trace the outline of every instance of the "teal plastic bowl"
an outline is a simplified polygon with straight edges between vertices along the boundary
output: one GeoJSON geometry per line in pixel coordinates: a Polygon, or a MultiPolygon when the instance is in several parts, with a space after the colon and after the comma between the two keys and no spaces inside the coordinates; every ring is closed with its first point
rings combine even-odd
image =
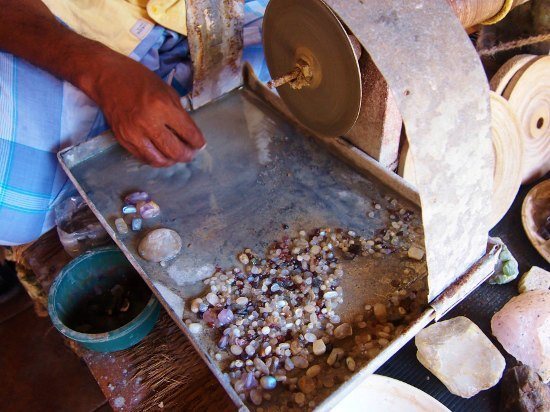
{"type": "Polygon", "coordinates": [[[81,344],[88,349],[100,352],[112,352],[126,349],[138,343],[151,331],[159,317],[160,305],[152,292],[145,306],[132,320],[118,328],[100,333],[82,333],[71,328],[67,325],[74,323],[75,313],[81,309],[83,302],[99,290],[107,290],[134,276],[140,279],[132,279],[136,282],[143,282],[139,275],[127,260],[123,253],[117,249],[110,248],[91,251],[76,258],[64,267],[50,289],[48,307],[49,314],[55,327],[65,336],[81,344]]]}

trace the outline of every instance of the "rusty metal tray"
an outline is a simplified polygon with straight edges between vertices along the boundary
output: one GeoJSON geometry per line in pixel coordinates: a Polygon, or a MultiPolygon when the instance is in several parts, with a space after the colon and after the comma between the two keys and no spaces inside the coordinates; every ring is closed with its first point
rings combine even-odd
{"type": "MultiPolygon", "coordinates": [[[[200,294],[204,287],[203,279],[211,275],[216,267],[234,267],[238,253],[247,247],[262,253],[270,243],[287,235],[294,235],[300,230],[310,231],[320,227],[337,227],[349,229],[370,237],[388,218],[389,212],[383,210],[373,218],[366,217],[376,203],[384,205],[388,194],[416,212],[417,226],[421,227],[419,208],[399,195],[411,190],[392,177],[366,176],[345,162],[320,139],[305,136],[269,105],[244,87],[193,112],[192,116],[207,138],[208,146],[192,163],[164,169],[154,169],[135,160],[107,133],[60,152],[59,159],[65,171],[114,240],[152,289],[173,319],[188,337],[238,407],[245,409],[252,406],[244,403],[231,386],[221,364],[214,360],[214,333],[192,335],[183,320],[193,315],[189,310],[189,299],[200,294]],[[119,236],[114,227],[114,220],[121,215],[122,200],[125,194],[137,190],[146,190],[161,207],[161,217],[145,223],[142,231],[119,236]],[[182,253],[165,267],[145,261],[137,254],[137,245],[147,231],[159,227],[169,227],[181,235],[184,245],[182,253]]],[[[360,312],[366,303],[375,303],[395,289],[391,284],[392,279],[401,280],[404,267],[416,274],[415,287],[425,287],[426,263],[403,259],[396,255],[387,255],[382,259],[360,258],[345,262],[346,276],[343,280],[344,304],[339,307],[340,316],[345,320],[360,312]]],[[[434,309],[428,307],[421,316],[375,358],[360,367],[352,378],[338,387],[319,394],[318,409],[325,410],[354,388],[364,376],[372,373],[436,316],[434,309]]],[[[420,232],[418,242],[423,242],[420,232]]]]}

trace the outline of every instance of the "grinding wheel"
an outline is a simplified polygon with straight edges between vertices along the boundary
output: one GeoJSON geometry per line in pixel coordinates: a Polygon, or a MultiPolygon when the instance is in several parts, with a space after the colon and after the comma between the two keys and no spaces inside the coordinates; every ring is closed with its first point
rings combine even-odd
{"type": "Polygon", "coordinates": [[[281,77],[293,70],[299,62],[306,63],[311,69],[311,82],[297,91],[287,84],[278,87],[278,93],[295,117],[303,124],[319,134],[341,136],[351,129],[358,117],[361,106],[361,77],[356,55],[351,41],[342,24],[330,9],[320,0],[271,0],[265,12],[263,27],[265,55],[268,68],[273,78],[281,77]]]}

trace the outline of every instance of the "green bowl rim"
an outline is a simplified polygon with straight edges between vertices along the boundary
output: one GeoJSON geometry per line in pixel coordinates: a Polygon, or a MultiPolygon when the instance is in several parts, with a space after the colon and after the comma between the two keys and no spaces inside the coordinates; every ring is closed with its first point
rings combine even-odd
{"type": "Polygon", "coordinates": [[[64,324],[59,317],[54,304],[59,285],[67,276],[68,272],[83,261],[88,259],[94,256],[106,253],[118,253],[124,256],[123,252],[116,248],[110,247],[100,248],[88,251],[74,259],[66,265],[63,268],[51,286],[48,301],[48,311],[51,319],[57,330],[65,336],[78,342],[87,343],[104,343],[126,335],[132,332],[141,325],[141,321],[147,318],[156,310],[160,303],[156,298],[154,293],[151,290],[151,297],[147,304],[139,314],[128,323],[116,329],[106,332],[95,334],[89,334],[75,331],[64,324]]]}

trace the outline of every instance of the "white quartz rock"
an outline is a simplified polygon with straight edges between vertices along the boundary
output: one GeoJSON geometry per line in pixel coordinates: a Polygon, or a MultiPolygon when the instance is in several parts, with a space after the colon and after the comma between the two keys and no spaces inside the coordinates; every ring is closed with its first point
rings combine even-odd
{"type": "Polygon", "coordinates": [[[498,383],[505,367],[505,360],[498,350],[484,334],[477,325],[465,317],[460,316],[449,320],[436,323],[423,330],[416,336],[415,341],[418,350],[417,355],[418,360],[440,380],[448,389],[451,393],[468,399],[481,391],[490,388],[498,383]]]}
{"type": "Polygon", "coordinates": [[[546,384],[550,381],[550,290],[535,290],[526,292],[514,297],[498,312],[494,315],[491,321],[492,332],[505,349],[518,360],[536,370],[546,384]]]}
{"type": "Polygon", "coordinates": [[[180,251],[182,247],[182,241],[178,233],[173,230],[164,228],[151,231],[141,240],[138,249],[139,254],[145,259],[152,262],[162,262],[170,259],[176,256],[180,251]]]}

